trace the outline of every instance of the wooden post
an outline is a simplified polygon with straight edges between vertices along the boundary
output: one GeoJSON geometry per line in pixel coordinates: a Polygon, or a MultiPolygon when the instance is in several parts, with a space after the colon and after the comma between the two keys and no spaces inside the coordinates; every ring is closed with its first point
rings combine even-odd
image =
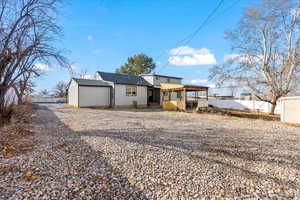
{"type": "Polygon", "coordinates": [[[186,106],[187,102],[187,98],[186,89],[183,90],[184,94],[184,111],[186,111],[186,110],[187,104],[186,106]]]}
{"type": "Polygon", "coordinates": [[[208,89],[206,89],[206,96],[207,98],[206,98],[208,102],[209,97],[208,99],[208,90],[208,89]]]}

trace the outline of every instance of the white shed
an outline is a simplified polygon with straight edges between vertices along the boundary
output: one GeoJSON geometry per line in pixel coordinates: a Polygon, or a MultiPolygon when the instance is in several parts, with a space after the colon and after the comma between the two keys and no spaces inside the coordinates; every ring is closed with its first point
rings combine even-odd
{"type": "Polygon", "coordinates": [[[111,102],[111,94],[112,86],[107,83],[103,81],[98,80],[80,79],[73,78],[70,83],[68,87],[68,101],[70,105],[77,107],[111,107],[112,103],[111,102]]]}
{"type": "Polygon", "coordinates": [[[300,96],[297,96],[293,97],[287,97],[281,98],[281,120],[282,122],[293,123],[300,123],[300,96]]]}

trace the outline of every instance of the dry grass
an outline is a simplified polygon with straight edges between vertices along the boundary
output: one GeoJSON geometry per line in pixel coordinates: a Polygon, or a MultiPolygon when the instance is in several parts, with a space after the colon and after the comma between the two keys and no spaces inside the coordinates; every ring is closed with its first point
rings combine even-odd
{"type": "Polygon", "coordinates": [[[9,158],[17,156],[24,154],[33,150],[33,148],[37,142],[38,141],[30,140],[24,140],[20,141],[12,140],[13,141],[5,140],[0,140],[0,156],[4,158],[9,158]]]}
{"type": "Polygon", "coordinates": [[[230,109],[226,109],[212,108],[214,109],[214,113],[217,113],[223,115],[237,117],[246,118],[255,119],[259,119],[273,121],[279,121],[280,119],[280,115],[274,114],[276,115],[272,115],[267,113],[258,112],[247,110],[240,110],[230,109]]]}
{"type": "Polygon", "coordinates": [[[31,105],[22,105],[20,106],[14,106],[12,111],[12,115],[10,118],[10,123],[3,126],[0,130],[0,157],[7,158],[15,157],[20,155],[31,151],[37,142],[30,137],[34,134],[30,130],[30,124],[32,120],[33,109],[31,105]]]}

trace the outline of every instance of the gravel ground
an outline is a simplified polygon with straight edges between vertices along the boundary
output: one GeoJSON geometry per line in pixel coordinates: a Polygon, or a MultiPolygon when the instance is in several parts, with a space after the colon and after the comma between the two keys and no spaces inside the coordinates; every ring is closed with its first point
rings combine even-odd
{"type": "Polygon", "coordinates": [[[4,159],[0,157],[0,199],[227,199],[300,199],[300,128],[290,126],[275,122],[227,117],[205,114],[193,114],[178,112],[163,112],[159,110],[113,110],[71,109],[63,105],[53,105],[39,105],[35,118],[33,130],[35,133],[32,137],[39,142],[32,151],[16,157],[4,159]]]}

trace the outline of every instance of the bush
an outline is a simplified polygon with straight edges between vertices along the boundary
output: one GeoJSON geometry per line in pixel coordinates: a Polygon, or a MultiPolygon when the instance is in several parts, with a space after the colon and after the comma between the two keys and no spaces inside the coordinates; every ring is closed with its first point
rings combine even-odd
{"type": "Polygon", "coordinates": [[[11,116],[10,122],[14,124],[19,123],[23,123],[27,124],[31,123],[31,120],[33,112],[32,105],[30,104],[26,104],[24,105],[20,105],[14,106],[12,111],[11,116]]]}

